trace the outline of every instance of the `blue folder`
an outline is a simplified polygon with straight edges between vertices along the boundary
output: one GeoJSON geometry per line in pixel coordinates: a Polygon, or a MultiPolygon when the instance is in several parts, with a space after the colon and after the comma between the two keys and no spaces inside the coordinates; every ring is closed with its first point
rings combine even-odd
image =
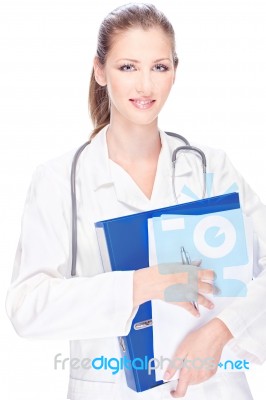
{"type": "MultiPolygon", "coordinates": [[[[159,217],[163,214],[194,215],[199,215],[240,208],[238,193],[230,193],[223,195],[209,198],[159,209],[134,214],[127,216],[116,218],[98,222],[95,225],[105,272],[111,271],[126,271],[144,268],[149,266],[148,235],[148,218],[159,217]]],[[[122,357],[132,360],[136,359],[143,360],[144,368],[125,368],[127,384],[130,388],[137,392],[141,392],[163,384],[163,381],[156,381],[154,369],[149,375],[147,368],[147,361],[154,357],[153,348],[153,343],[152,318],[151,301],[141,305],[132,323],[130,333],[126,336],[119,339],[122,357]]]]}

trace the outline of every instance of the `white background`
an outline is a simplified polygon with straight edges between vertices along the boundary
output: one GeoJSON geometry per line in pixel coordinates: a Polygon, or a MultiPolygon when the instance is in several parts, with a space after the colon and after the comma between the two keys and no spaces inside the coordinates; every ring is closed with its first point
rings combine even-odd
{"type": "MultiPolygon", "coordinates": [[[[66,398],[68,371],[53,370],[53,358],[56,353],[63,353],[64,358],[68,356],[68,342],[27,340],[17,336],[5,315],[4,305],[5,295],[11,277],[13,260],[20,231],[20,221],[27,189],[34,169],[40,163],[78,146],[87,140],[91,127],[87,111],[87,97],[92,60],[95,51],[97,30],[101,21],[106,14],[121,3],[116,1],[62,0],[7,0],[0,3],[0,73],[1,190],[0,205],[1,237],[1,320],[1,398],[26,400],[58,400],[66,398]]],[[[234,164],[259,195],[266,203],[265,158],[266,141],[265,137],[266,69],[266,8],[264,0],[165,0],[153,2],[171,19],[176,31],[178,55],[180,59],[175,87],[161,117],[160,127],[182,133],[193,141],[200,142],[226,150],[234,164]]],[[[259,366],[248,376],[255,400],[264,400],[266,366],[259,366]]]]}

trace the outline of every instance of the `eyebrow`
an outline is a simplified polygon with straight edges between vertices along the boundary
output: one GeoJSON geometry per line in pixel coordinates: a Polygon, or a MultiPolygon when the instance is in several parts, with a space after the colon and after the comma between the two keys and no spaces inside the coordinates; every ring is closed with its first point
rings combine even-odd
{"type": "MultiPolygon", "coordinates": [[[[117,60],[117,62],[122,61],[128,61],[136,63],[140,63],[140,61],[138,60],[127,58],[124,58],[117,60]]],[[[165,60],[171,61],[170,58],[166,57],[164,58],[162,58],[154,60],[153,63],[157,63],[165,60]]]]}

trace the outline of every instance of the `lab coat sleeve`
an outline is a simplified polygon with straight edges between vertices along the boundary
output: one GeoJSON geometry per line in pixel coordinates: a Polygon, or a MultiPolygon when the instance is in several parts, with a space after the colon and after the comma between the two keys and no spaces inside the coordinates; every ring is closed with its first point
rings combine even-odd
{"type": "Polygon", "coordinates": [[[60,179],[56,177],[53,170],[45,165],[37,167],[28,191],[22,218],[21,234],[16,254],[11,284],[7,294],[6,303],[6,311],[17,333],[23,337],[77,340],[127,335],[130,329],[132,320],[136,312],[133,308],[133,271],[104,273],[91,277],[82,277],[66,278],[70,269],[70,238],[69,221],[70,205],[69,200],[70,196],[69,187],[64,188],[60,179]]]}
{"type": "Polygon", "coordinates": [[[250,187],[239,174],[232,165],[226,156],[224,156],[221,168],[222,174],[220,177],[220,182],[227,181],[228,174],[231,175],[230,180],[238,184],[241,204],[243,211],[246,216],[251,218],[254,232],[254,237],[257,244],[257,248],[255,253],[253,270],[257,276],[247,285],[247,297],[237,297],[232,304],[222,312],[218,316],[229,328],[234,337],[230,344],[234,351],[240,356],[247,357],[252,361],[260,364],[264,362],[266,358],[266,207],[260,200],[250,187]]]}

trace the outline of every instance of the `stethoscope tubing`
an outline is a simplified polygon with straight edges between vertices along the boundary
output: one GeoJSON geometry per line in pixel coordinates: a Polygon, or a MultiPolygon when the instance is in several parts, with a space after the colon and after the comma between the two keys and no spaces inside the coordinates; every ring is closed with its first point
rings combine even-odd
{"type": "MultiPolygon", "coordinates": [[[[79,157],[82,152],[91,142],[91,139],[79,147],[75,154],[73,158],[71,169],[71,193],[72,215],[72,250],[71,273],[71,277],[76,276],[77,247],[77,212],[76,189],[76,168],[79,157]]],[[[194,146],[191,146],[189,142],[186,138],[179,134],[171,132],[164,132],[168,135],[183,141],[184,145],[177,148],[173,151],[172,158],[172,188],[174,196],[176,203],[178,203],[175,187],[175,171],[176,159],[179,152],[193,151],[195,153],[200,157],[202,162],[203,182],[203,189],[202,198],[205,198],[206,194],[206,168],[207,164],[206,157],[203,151],[198,148],[194,146]]]]}

